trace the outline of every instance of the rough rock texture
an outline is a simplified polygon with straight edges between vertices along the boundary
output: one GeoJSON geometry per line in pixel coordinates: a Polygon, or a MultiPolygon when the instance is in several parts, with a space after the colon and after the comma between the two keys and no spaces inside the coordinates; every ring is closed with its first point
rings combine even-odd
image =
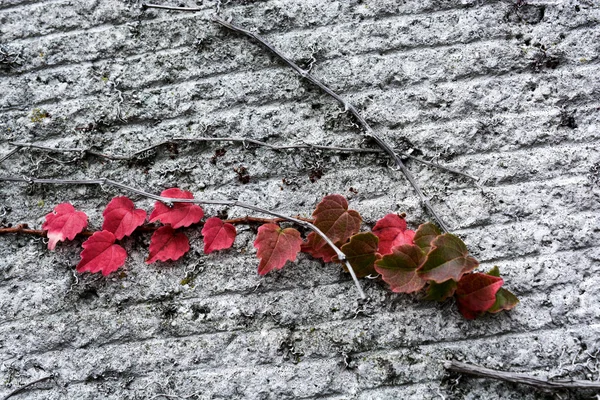
{"type": "MultiPolygon", "coordinates": [[[[122,272],[106,277],[74,274],[82,241],[61,244],[51,253],[38,237],[0,236],[0,396],[51,372],[56,379],[39,383],[13,398],[42,399],[119,399],[172,398],[280,399],[303,398],[350,399],[536,399],[548,396],[525,387],[445,374],[440,360],[453,358],[497,369],[528,372],[540,376],[598,380],[600,363],[600,187],[600,4],[594,0],[368,0],[328,1],[316,0],[204,1],[171,3],[202,8],[197,14],[143,9],[139,3],[113,0],[2,0],[0,8],[0,157],[11,151],[10,141],[33,142],[56,147],[79,147],[126,155],[169,137],[230,136],[258,139],[274,144],[308,143],[363,147],[372,146],[336,104],[252,42],[208,21],[219,5],[223,16],[261,33],[277,47],[351,100],[386,139],[399,149],[435,159],[481,178],[480,184],[411,162],[407,163],[438,211],[487,269],[498,264],[507,284],[523,301],[514,311],[467,322],[451,303],[431,304],[412,296],[391,294],[379,280],[363,281],[371,301],[360,313],[352,280],[336,265],[324,265],[302,254],[297,262],[262,278],[257,275],[253,229],[242,227],[232,250],[203,255],[199,230],[190,230],[192,251],[177,263],[145,265],[149,236],[145,233],[123,241],[130,255],[122,272]]],[[[89,156],[23,150],[0,164],[1,175],[55,178],[109,178],[155,193],[176,185],[206,199],[237,199],[292,215],[308,215],[325,194],[342,193],[363,216],[366,229],[388,212],[406,212],[413,227],[430,219],[405,179],[382,156],[294,151],[277,153],[267,149],[220,143],[163,147],[137,162],[112,162],[89,156]],[[245,165],[251,178],[247,184],[240,182],[234,168],[245,165]],[[227,153],[211,162],[217,149],[227,153]]],[[[2,225],[25,223],[38,229],[53,206],[67,200],[89,214],[91,227],[100,228],[102,209],[114,195],[128,195],[115,188],[0,184],[0,221],[2,225]]],[[[245,210],[206,206],[207,215],[246,216],[245,210]]],[[[132,196],[138,206],[150,209],[153,201],[132,196]]],[[[562,398],[592,398],[588,393],[561,393],[562,398]]]]}

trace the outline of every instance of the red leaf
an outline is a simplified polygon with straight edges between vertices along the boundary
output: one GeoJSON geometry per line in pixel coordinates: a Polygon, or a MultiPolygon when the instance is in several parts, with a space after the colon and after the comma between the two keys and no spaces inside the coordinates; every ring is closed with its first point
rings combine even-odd
{"type": "Polygon", "coordinates": [[[300,252],[302,241],[300,234],[296,229],[291,228],[281,229],[278,225],[270,223],[259,227],[257,237],[253,246],[257,248],[257,255],[261,260],[259,264],[258,271],[259,275],[264,275],[274,269],[281,269],[287,261],[295,261],[298,252],[300,252]]]}
{"type": "Polygon", "coordinates": [[[426,283],[416,271],[425,259],[425,255],[419,247],[414,245],[402,245],[394,248],[392,253],[384,256],[383,258],[375,263],[375,268],[377,272],[381,274],[384,281],[389,284],[392,291],[398,293],[412,293],[421,290],[426,283]]]}
{"type": "MultiPolygon", "coordinates": [[[[164,224],[170,225],[175,229],[189,226],[198,222],[203,218],[204,213],[201,207],[195,204],[189,203],[174,203],[172,207],[169,207],[160,201],[156,201],[155,207],[150,216],[150,222],[154,222],[158,220],[164,224]]],[[[192,193],[187,191],[183,191],[177,188],[172,188],[162,191],[161,197],[187,199],[193,199],[192,193]]]]}
{"type": "MultiPolygon", "coordinates": [[[[497,313],[503,310],[510,310],[516,306],[520,302],[514,294],[507,290],[501,287],[496,294],[496,299],[492,307],[487,310],[490,313],[497,313]]],[[[499,267],[495,266],[486,274],[493,276],[500,277],[499,267]]]]}
{"type": "MultiPolygon", "coordinates": [[[[310,254],[313,258],[317,259],[321,259],[325,262],[331,262],[336,253],[334,249],[330,245],[326,244],[318,250],[313,249],[315,238],[319,236],[312,232],[307,236],[307,242],[302,244],[301,251],[310,254]]],[[[338,247],[341,247],[341,243],[338,247]]]]}
{"type": "MultiPolygon", "coordinates": [[[[348,239],[359,231],[362,219],[357,211],[353,210],[348,210],[348,204],[346,199],[340,195],[330,195],[323,198],[313,213],[314,223],[333,243],[346,243],[348,239]]],[[[308,238],[314,250],[317,251],[327,245],[326,241],[321,237],[312,232],[308,238]]]]}
{"type": "Polygon", "coordinates": [[[459,310],[466,319],[473,319],[481,313],[486,311],[492,307],[496,301],[496,294],[503,284],[502,278],[482,273],[472,273],[462,277],[457,286],[456,293],[459,310]]]}
{"type": "MultiPolygon", "coordinates": [[[[367,232],[359,233],[351,237],[349,242],[342,246],[340,250],[346,255],[346,258],[352,267],[357,277],[361,278],[375,273],[374,263],[382,256],[377,252],[378,244],[378,238],[373,233],[367,232]]],[[[337,256],[333,257],[333,261],[339,262],[337,256]]]]}
{"type": "Polygon", "coordinates": [[[231,224],[225,223],[220,219],[216,217],[211,217],[206,222],[202,230],[202,234],[204,237],[204,253],[207,254],[217,250],[227,249],[231,247],[234,242],[236,235],[236,228],[231,224]]]}
{"type": "Polygon", "coordinates": [[[78,211],[69,203],[63,203],[58,205],[54,209],[54,211],[46,215],[45,221],[42,226],[43,230],[47,231],[47,236],[49,240],[48,245],[49,250],[53,250],[58,242],[66,239],[73,240],[77,234],[83,231],[87,225],[87,216],[84,212],[78,211]]]}
{"type": "Polygon", "coordinates": [[[130,235],[134,232],[136,228],[143,224],[146,218],[146,212],[141,209],[135,209],[135,204],[128,198],[124,196],[113,198],[107,206],[103,213],[104,221],[102,229],[112,232],[118,240],[130,235]]]}
{"type": "Polygon", "coordinates": [[[174,261],[178,259],[190,250],[188,237],[183,233],[175,231],[171,226],[163,226],[154,232],[151,238],[149,251],[149,255],[146,261],[147,264],[151,264],[158,260],[163,261],[172,260],[174,261]]]}
{"type": "Polygon", "coordinates": [[[432,247],[428,254],[425,262],[418,271],[422,278],[426,280],[431,280],[437,283],[442,283],[450,279],[459,281],[463,274],[475,269],[479,263],[476,259],[468,255],[468,251],[461,239],[454,235],[447,233],[436,237],[431,243],[432,247]]]}
{"type": "Polygon", "coordinates": [[[379,239],[379,253],[383,255],[391,254],[394,247],[406,244],[409,245],[413,244],[413,239],[415,235],[415,232],[407,229],[407,224],[404,218],[402,218],[396,214],[388,214],[377,222],[372,231],[379,239]]]}
{"type": "Polygon", "coordinates": [[[114,243],[116,239],[113,233],[105,230],[96,232],[87,240],[82,244],[83,250],[81,254],[81,260],[76,268],[78,273],[82,273],[87,271],[93,273],[101,272],[105,276],[115,271],[125,263],[127,254],[124,248],[114,243]]]}

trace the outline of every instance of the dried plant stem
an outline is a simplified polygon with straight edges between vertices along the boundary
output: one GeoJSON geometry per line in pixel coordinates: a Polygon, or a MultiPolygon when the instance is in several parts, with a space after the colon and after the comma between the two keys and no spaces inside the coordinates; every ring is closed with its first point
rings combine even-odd
{"type": "Polygon", "coordinates": [[[448,228],[442,219],[433,208],[412,174],[404,164],[402,160],[390,145],[379,137],[355,107],[309,72],[301,68],[295,63],[261,37],[255,33],[226,21],[219,17],[213,15],[212,20],[218,24],[230,30],[247,36],[255,40],[295,71],[302,77],[336,100],[341,104],[345,111],[354,116],[363,129],[366,136],[374,140],[381,149],[389,155],[416,192],[425,207],[435,219],[443,231],[447,232],[448,228]]]}
{"type": "MultiPolygon", "coordinates": [[[[246,216],[232,219],[223,220],[223,222],[235,225],[263,224],[272,223],[278,223],[285,222],[287,219],[279,218],[265,218],[246,216]]],[[[21,234],[38,236],[43,237],[47,237],[46,230],[30,229],[27,224],[20,224],[13,227],[8,227],[0,228],[0,235],[5,234],[21,234]]],[[[153,232],[160,228],[160,226],[151,224],[145,224],[136,228],[136,231],[149,232],[153,232]]],[[[85,230],[78,234],[79,235],[88,237],[93,235],[96,231],[85,230]]],[[[296,216],[293,218],[312,223],[312,219],[296,216]]]]}
{"type": "MultiPolygon", "coordinates": [[[[234,32],[244,35],[253,39],[259,43],[291,68],[303,78],[318,87],[325,93],[332,97],[343,106],[344,110],[354,116],[357,121],[364,131],[365,136],[374,140],[379,147],[392,158],[398,168],[409,182],[417,194],[421,202],[438,223],[440,227],[444,232],[448,232],[448,228],[444,222],[431,205],[428,198],[424,194],[412,174],[404,164],[401,158],[388,143],[381,138],[377,134],[361,115],[355,107],[334,91],[318,79],[311,74],[308,70],[304,70],[259,35],[251,31],[226,21],[218,16],[212,15],[212,21],[234,32]]],[[[143,8],[154,8],[179,11],[195,12],[200,10],[197,8],[175,7],[144,3],[143,8]]]]}
{"type": "MultiPolygon", "coordinates": [[[[99,152],[90,149],[80,148],[56,148],[34,143],[13,142],[9,142],[9,144],[16,147],[0,160],[2,162],[21,148],[30,148],[46,152],[61,153],[76,153],[83,156],[87,155],[91,155],[102,158],[117,161],[130,161],[142,156],[155,149],[162,146],[185,142],[191,143],[204,142],[228,142],[241,143],[245,145],[250,144],[270,149],[275,151],[296,150],[307,150],[314,149],[337,152],[350,153],[382,153],[383,149],[368,149],[328,146],[318,145],[305,143],[301,144],[277,146],[253,139],[230,137],[197,137],[195,138],[175,138],[157,143],[144,148],[129,155],[118,155],[99,152]]],[[[403,157],[412,159],[423,164],[430,166],[477,181],[478,178],[460,171],[404,153],[398,153],[403,157]]]]}
{"type": "Polygon", "coordinates": [[[18,147],[14,148],[5,155],[1,157],[0,158],[0,163],[1,163],[6,160],[19,151],[21,147],[18,147]]]}
{"type": "Polygon", "coordinates": [[[288,216],[253,205],[233,200],[214,200],[188,199],[168,198],[157,195],[105,178],[85,180],[51,179],[42,179],[15,177],[0,177],[0,181],[36,184],[63,185],[88,185],[113,186],[123,190],[131,192],[141,196],[163,202],[169,206],[175,203],[185,203],[219,205],[233,207],[238,207],[273,216],[296,224],[305,228],[313,231],[323,239],[335,252],[339,260],[343,261],[351,275],[361,298],[366,300],[366,296],[363,291],[359,281],[351,265],[346,259],[345,254],[316,226],[310,222],[297,218],[288,216]]]}
{"type": "Polygon", "coordinates": [[[2,398],[2,400],[7,400],[12,397],[22,392],[28,388],[29,387],[37,383],[45,381],[52,378],[54,376],[52,375],[48,375],[28,383],[14,390],[2,398]]]}
{"type": "Polygon", "coordinates": [[[544,390],[564,390],[568,389],[573,390],[600,390],[600,381],[568,380],[549,380],[530,376],[525,374],[494,370],[475,365],[454,361],[445,361],[444,368],[450,371],[482,377],[496,379],[514,383],[529,385],[544,390]]]}

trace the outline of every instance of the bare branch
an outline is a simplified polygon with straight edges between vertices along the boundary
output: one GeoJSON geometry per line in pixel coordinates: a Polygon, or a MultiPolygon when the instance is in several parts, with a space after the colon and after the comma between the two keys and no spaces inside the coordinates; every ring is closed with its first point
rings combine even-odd
{"type": "Polygon", "coordinates": [[[0,158],[0,163],[1,163],[6,160],[19,151],[21,147],[17,147],[8,152],[5,156],[1,157],[0,158]]]}
{"type": "MultiPolygon", "coordinates": [[[[80,148],[55,148],[34,143],[14,142],[9,142],[9,144],[17,147],[1,159],[0,162],[9,157],[21,148],[32,148],[40,151],[60,153],[76,153],[82,156],[91,155],[102,158],[115,161],[130,161],[142,156],[146,153],[160,147],[185,142],[189,143],[208,142],[229,142],[254,145],[267,148],[275,151],[296,150],[305,150],[316,149],[326,151],[350,153],[382,153],[383,149],[368,149],[328,146],[319,145],[306,143],[300,144],[277,146],[253,139],[230,137],[199,137],[195,138],[175,138],[154,144],[128,155],[118,155],[99,152],[90,149],[80,148]]],[[[412,159],[423,164],[431,166],[476,181],[479,179],[471,175],[443,165],[425,160],[405,153],[398,153],[403,157],[412,159]]]]}
{"type": "Polygon", "coordinates": [[[568,380],[549,380],[530,376],[526,374],[494,370],[475,365],[454,361],[444,361],[444,368],[450,371],[482,377],[496,379],[514,383],[523,384],[546,390],[563,390],[567,389],[578,390],[600,390],[600,381],[568,380]]]}
{"type": "Polygon", "coordinates": [[[25,390],[29,387],[37,383],[45,381],[49,379],[53,378],[53,375],[48,375],[28,383],[14,390],[5,396],[4,396],[2,400],[7,400],[12,397],[20,393],[25,390]]]}
{"type": "Polygon", "coordinates": [[[346,259],[345,255],[319,228],[310,222],[293,217],[291,217],[253,205],[233,200],[213,200],[191,199],[168,198],[157,195],[105,178],[85,180],[51,179],[21,178],[23,177],[0,177],[0,181],[9,182],[17,182],[33,184],[68,185],[88,185],[113,186],[123,190],[131,192],[141,196],[163,202],[169,206],[175,203],[186,203],[203,204],[220,205],[232,207],[238,207],[273,216],[296,224],[313,231],[323,239],[335,252],[339,260],[344,262],[350,273],[361,298],[366,300],[366,296],[351,265],[346,259]]]}
{"type": "Polygon", "coordinates": [[[433,208],[411,173],[400,158],[389,144],[379,137],[354,106],[348,102],[326,85],[307,71],[301,68],[295,63],[257,34],[248,30],[228,22],[217,16],[213,16],[212,20],[218,24],[234,32],[240,33],[253,39],[258,42],[291,68],[303,78],[320,88],[325,93],[332,97],[342,105],[345,111],[353,115],[363,129],[365,136],[374,140],[379,147],[393,159],[396,165],[400,170],[416,192],[422,203],[439,224],[443,231],[448,231],[448,228],[441,218],[433,208]]]}

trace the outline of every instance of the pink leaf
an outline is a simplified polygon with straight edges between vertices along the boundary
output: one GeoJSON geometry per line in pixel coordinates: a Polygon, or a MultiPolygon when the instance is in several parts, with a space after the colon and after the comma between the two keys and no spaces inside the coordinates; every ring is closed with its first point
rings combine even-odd
{"type": "Polygon", "coordinates": [[[206,222],[202,230],[202,234],[204,237],[204,253],[207,254],[217,250],[227,249],[231,247],[234,242],[236,235],[236,228],[231,224],[225,223],[220,219],[216,217],[211,217],[206,222]]]}
{"type": "Polygon", "coordinates": [[[78,273],[88,272],[95,273],[100,272],[105,276],[115,271],[125,263],[127,254],[124,248],[114,243],[116,239],[113,233],[104,230],[96,232],[87,240],[82,244],[83,250],[81,254],[81,260],[76,268],[78,273]]]}
{"type": "Polygon", "coordinates": [[[146,261],[147,264],[151,264],[158,260],[163,261],[172,260],[174,261],[178,259],[188,252],[190,248],[187,236],[183,233],[175,231],[171,226],[163,226],[154,232],[151,238],[148,258],[146,261]]]}
{"type": "Polygon", "coordinates": [[[134,232],[136,228],[143,224],[146,218],[146,212],[141,209],[135,209],[135,204],[128,198],[124,196],[113,198],[107,206],[103,213],[104,221],[102,229],[112,232],[118,240],[130,235],[134,232]]]}
{"type": "Polygon", "coordinates": [[[42,226],[43,230],[47,231],[47,236],[49,240],[48,245],[49,250],[53,250],[58,242],[66,239],[73,240],[77,234],[83,231],[87,225],[87,216],[84,212],[78,211],[69,203],[63,203],[58,205],[54,209],[54,211],[46,215],[46,219],[42,226]]]}
{"type": "Polygon", "coordinates": [[[396,214],[388,214],[377,222],[372,231],[379,239],[379,253],[383,255],[391,254],[393,248],[402,245],[412,245],[415,232],[407,229],[407,224],[405,220],[396,214]]]}
{"type": "Polygon", "coordinates": [[[281,269],[287,261],[294,261],[301,248],[302,240],[300,234],[296,229],[290,228],[283,229],[275,224],[269,223],[259,227],[257,237],[254,243],[254,247],[257,248],[257,255],[261,260],[259,264],[258,271],[259,275],[264,275],[274,269],[281,269]]]}
{"type": "MultiPolygon", "coordinates": [[[[189,203],[174,203],[172,207],[169,207],[160,201],[156,201],[155,207],[150,216],[150,223],[159,220],[164,224],[170,225],[175,229],[189,226],[198,222],[203,218],[204,213],[201,207],[195,204],[189,203]]],[[[192,193],[187,191],[183,191],[177,188],[172,188],[162,191],[161,197],[187,199],[193,199],[192,193]]]]}

